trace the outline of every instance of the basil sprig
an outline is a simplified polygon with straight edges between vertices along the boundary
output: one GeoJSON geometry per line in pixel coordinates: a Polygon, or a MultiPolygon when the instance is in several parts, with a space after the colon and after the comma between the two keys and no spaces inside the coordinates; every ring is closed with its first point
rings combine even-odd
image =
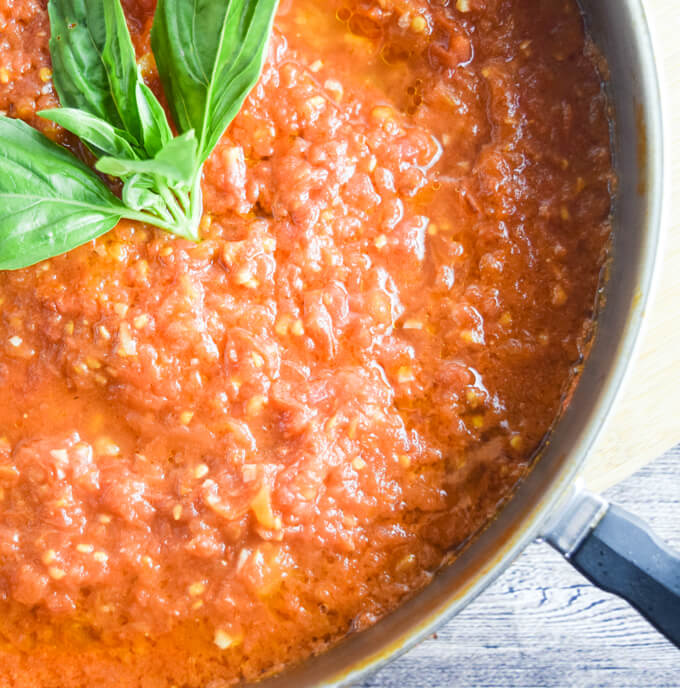
{"type": "Polygon", "coordinates": [[[109,231],[123,218],[144,222],[191,240],[199,241],[199,226],[203,208],[200,184],[203,164],[241,107],[260,75],[278,0],[159,0],[152,30],[152,48],[178,133],[175,137],[160,102],[144,82],[139,69],[120,0],[49,0],[53,79],[62,107],[38,113],[78,136],[95,156],[97,171],[123,181],[120,200],[96,174],[66,150],[23,122],[0,115],[0,269],[18,269],[65,252],[109,231]]]}

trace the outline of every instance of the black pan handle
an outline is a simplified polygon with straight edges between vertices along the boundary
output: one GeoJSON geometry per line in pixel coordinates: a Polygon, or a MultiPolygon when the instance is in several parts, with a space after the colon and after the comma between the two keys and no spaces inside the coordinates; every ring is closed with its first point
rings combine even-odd
{"type": "Polygon", "coordinates": [[[674,644],[680,649],[680,553],[674,551],[651,531],[649,526],[632,514],[587,491],[576,490],[565,507],[550,519],[542,537],[563,555],[571,564],[596,585],[625,599],[674,644]]]}

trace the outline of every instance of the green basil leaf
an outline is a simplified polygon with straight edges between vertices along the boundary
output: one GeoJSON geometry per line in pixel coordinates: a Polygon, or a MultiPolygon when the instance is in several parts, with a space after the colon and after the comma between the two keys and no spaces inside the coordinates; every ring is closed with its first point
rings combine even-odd
{"type": "Polygon", "coordinates": [[[103,3],[89,0],[51,0],[48,4],[51,32],[49,45],[53,66],[53,82],[63,107],[83,110],[108,122],[115,127],[124,129],[124,124],[110,88],[107,70],[102,58],[102,54],[106,41],[106,26],[103,3]]]}
{"type": "Polygon", "coordinates": [[[105,121],[95,116],[81,110],[70,108],[58,108],[37,112],[39,116],[56,123],[81,139],[98,158],[105,155],[116,157],[134,159],[136,155],[128,139],[126,132],[115,128],[105,121]]]}
{"type": "Polygon", "coordinates": [[[140,75],[137,87],[136,98],[140,119],[142,138],[145,151],[151,157],[155,156],[162,148],[172,140],[173,136],[165,111],[153,92],[143,81],[140,75]]]}
{"type": "Polygon", "coordinates": [[[0,219],[0,269],[15,269],[28,266],[72,249],[109,231],[126,213],[126,209],[96,174],[67,151],[22,121],[0,116],[0,205],[3,209],[0,219]]]}
{"type": "Polygon", "coordinates": [[[193,130],[170,140],[152,160],[132,160],[106,156],[97,161],[96,169],[105,174],[124,179],[130,175],[138,174],[155,175],[173,183],[178,183],[187,186],[192,182],[196,165],[197,142],[193,130]]]}
{"type": "Polygon", "coordinates": [[[51,29],[50,50],[53,63],[53,79],[62,107],[79,109],[106,121],[115,128],[126,131],[138,148],[153,157],[172,136],[164,110],[153,93],[144,83],[138,68],[134,49],[120,0],[48,0],[51,29]]]}
{"type": "Polygon", "coordinates": [[[137,87],[139,75],[135,52],[123,10],[119,0],[86,0],[89,7],[103,6],[105,29],[105,41],[100,55],[107,73],[112,96],[126,129],[138,142],[143,143],[143,138],[137,100],[137,87]]]}
{"type": "Polygon", "coordinates": [[[150,211],[155,215],[169,221],[173,220],[166,210],[166,206],[162,197],[153,190],[155,186],[153,178],[142,174],[135,174],[127,179],[124,185],[122,195],[122,199],[126,206],[135,210],[142,211],[150,211]]]}
{"type": "Polygon", "coordinates": [[[159,72],[175,122],[181,131],[195,130],[200,143],[198,157],[200,164],[206,159],[238,112],[261,73],[278,0],[159,0],[152,29],[152,46],[159,72]]]}
{"type": "Polygon", "coordinates": [[[172,166],[177,173],[175,181],[186,183],[191,183],[194,177],[197,164],[198,141],[197,141],[194,130],[190,130],[170,140],[156,156],[154,160],[165,165],[172,166]]]}

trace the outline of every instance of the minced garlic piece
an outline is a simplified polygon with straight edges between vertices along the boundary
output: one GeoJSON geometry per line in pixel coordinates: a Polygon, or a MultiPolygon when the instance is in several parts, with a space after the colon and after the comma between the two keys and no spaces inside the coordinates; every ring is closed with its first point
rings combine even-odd
{"type": "Polygon", "coordinates": [[[196,479],[200,479],[206,476],[209,472],[209,467],[205,464],[199,464],[194,470],[194,476],[196,479]]]}
{"type": "Polygon", "coordinates": [[[269,486],[263,485],[255,497],[251,500],[250,507],[259,523],[265,528],[272,530],[280,530],[282,526],[281,518],[275,515],[272,508],[270,491],[269,486]]]}
{"type": "Polygon", "coordinates": [[[267,402],[267,398],[262,395],[255,395],[250,398],[246,405],[246,412],[249,417],[253,417],[259,415],[262,411],[264,407],[267,402]]]}
{"type": "Polygon", "coordinates": [[[427,20],[420,14],[415,16],[411,22],[411,29],[416,33],[422,33],[426,30],[427,26],[427,20]]]}
{"type": "Polygon", "coordinates": [[[205,583],[199,581],[192,584],[188,587],[188,592],[191,597],[197,597],[201,595],[206,591],[206,587],[205,583]]]}
{"type": "Polygon", "coordinates": [[[400,384],[404,384],[415,381],[415,376],[411,367],[409,366],[402,366],[398,369],[397,376],[398,381],[400,384]]]}
{"type": "Polygon", "coordinates": [[[225,650],[238,642],[238,639],[221,629],[216,629],[214,636],[214,642],[220,650],[225,650]]]}
{"type": "Polygon", "coordinates": [[[301,319],[296,319],[293,323],[290,329],[293,335],[298,336],[302,336],[304,333],[304,326],[301,319]]]}

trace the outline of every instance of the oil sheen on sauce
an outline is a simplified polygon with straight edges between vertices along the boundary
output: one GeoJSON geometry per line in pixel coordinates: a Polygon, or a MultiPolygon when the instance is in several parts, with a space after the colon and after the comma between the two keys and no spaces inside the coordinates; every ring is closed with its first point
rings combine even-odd
{"type": "MultiPolygon", "coordinates": [[[[97,241],[28,269],[0,276],[0,684],[25,688],[222,686],[284,668],[377,621],[431,579],[438,566],[490,519],[525,471],[553,420],[587,346],[600,272],[607,255],[612,174],[606,104],[596,63],[575,1],[282,0],[263,77],[205,167],[203,241],[196,245],[127,221],[97,241]]],[[[58,105],[50,78],[46,3],[42,0],[0,0],[0,109],[67,143],[60,131],[35,116],[35,110],[58,105]]],[[[153,0],[125,0],[124,5],[148,83],[159,87],[148,56],[153,0]]]]}

